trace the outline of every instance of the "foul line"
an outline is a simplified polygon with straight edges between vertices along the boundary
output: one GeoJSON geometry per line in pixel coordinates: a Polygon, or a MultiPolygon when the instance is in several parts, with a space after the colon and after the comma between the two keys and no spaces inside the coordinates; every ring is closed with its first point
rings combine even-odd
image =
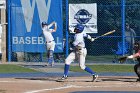
{"type": "Polygon", "coordinates": [[[63,87],[54,88],[46,89],[38,90],[26,92],[23,93],[36,93],[45,91],[52,90],[57,90],[69,88],[75,87],[72,85],[63,87]]]}
{"type": "MultiPolygon", "coordinates": [[[[45,91],[57,90],[71,88],[101,88],[105,87],[103,88],[109,87],[111,86],[83,86],[71,85],[67,85],[69,86],[60,87],[47,89],[36,90],[32,91],[24,92],[25,93],[39,93],[45,91]]],[[[119,86],[114,85],[114,86],[112,84],[112,88],[113,87],[121,87],[119,86]]],[[[134,85],[128,85],[130,86],[125,86],[126,87],[132,87],[134,85]]],[[[124,86],[123,86],[123,87],[124,87],[124,86]]]]}

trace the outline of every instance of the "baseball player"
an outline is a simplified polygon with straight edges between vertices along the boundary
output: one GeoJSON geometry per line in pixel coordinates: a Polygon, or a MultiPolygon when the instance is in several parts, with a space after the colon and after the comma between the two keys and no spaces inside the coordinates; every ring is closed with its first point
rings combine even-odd
{"type": "Polygon", "coordinates": [[[42,21],[42,28],[45,39],[46,39],[47,51],[48,65],[53,66],[54,65],[54,61],[53,54],[55,46],[55,42],[52,34],[54,32],[56,32],[57,27],[57,23],[55,22],[50,23],[52,24],[48,24],[48,23],[44,21],[43,23],[42,21]],[[54,29],[51,29],[51,28],[54,24],[54,29]]]}
{"type": "Polygon", "coordinates": [[[73,50],[66,59],[65,62],[64,70],[64,74],[62,78],[59,80],[63,80],[67,79],[68,75],[69,68],[72,61],[73,62],[76,58],[79,62],[79,66],[80,66],[82,70],[84,70],[89,73],[93,76],[93,80],[92,80],[93,82],[97,79],[98,75],[96,75],[96,73],[92,71],[89,67],[85,66],[85,58],[87,54],[87,49],[85,47],[84,37],[86,37],[92,41],[94,41],[93,37],[92,39],[91,36],[83,32],[84,28],[84,26],[80,24],[77,24],[74,30],[75,33],[73,45],[73,47],[74,45],[73,50]]]}
{"type": "Polygon", "coordinates": [[[120,63],[122,63],[126,62],[127,59],[130,59],[137,58],[138,63],[136,65],[135,63],[134,70],[138,77],[137,81],[140,81],[140,41],[136,42],[134,45],[134,49],[136,53],[135,54],[123,57],[120,57],[119,59],[120,63]]]}

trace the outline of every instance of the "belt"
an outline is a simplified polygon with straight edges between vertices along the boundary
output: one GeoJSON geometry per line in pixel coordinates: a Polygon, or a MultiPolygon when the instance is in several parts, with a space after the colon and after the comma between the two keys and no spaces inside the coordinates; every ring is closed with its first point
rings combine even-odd
{"type": "Polygon", "coordinates": [[[54,41],[53,39],[52,41],[47,42],[45,43],[50,43],[54,41]]]}

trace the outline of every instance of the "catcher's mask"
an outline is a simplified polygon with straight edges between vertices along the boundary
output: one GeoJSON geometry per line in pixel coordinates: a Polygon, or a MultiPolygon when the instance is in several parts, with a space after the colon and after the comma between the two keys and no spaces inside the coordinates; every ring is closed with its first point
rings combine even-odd
{"type": "Polygon", "coordinates": [[[75,27],[74,32],[79,33],[83,32],[84,28],[85,27],[81,24],[77,24],[75,27]]]}
{"type": "Polygon", "coordinates": [[[138,41],[134,43],[134,49],[137,53],[138,50],[140,50],[140,41],[138,41]]]}

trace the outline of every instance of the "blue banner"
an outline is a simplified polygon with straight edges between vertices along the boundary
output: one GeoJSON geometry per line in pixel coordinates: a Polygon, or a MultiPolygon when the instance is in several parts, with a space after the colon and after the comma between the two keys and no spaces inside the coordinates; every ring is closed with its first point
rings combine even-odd
{"type": "Polygon", "coordinates": [[[46,52],[46,48],[45,39],[43,35],[41,26],[41,22],[44,21],[48,22],[48,24],[54,21],[57,23],[57,31],[53,33],[52,33],[54,37],[56,44],[55,48],[55,52],[63,52],[63,32],[62,13],[62,0],[11,0],[11,29],[12,51],[15,52],[46,52]]]}

